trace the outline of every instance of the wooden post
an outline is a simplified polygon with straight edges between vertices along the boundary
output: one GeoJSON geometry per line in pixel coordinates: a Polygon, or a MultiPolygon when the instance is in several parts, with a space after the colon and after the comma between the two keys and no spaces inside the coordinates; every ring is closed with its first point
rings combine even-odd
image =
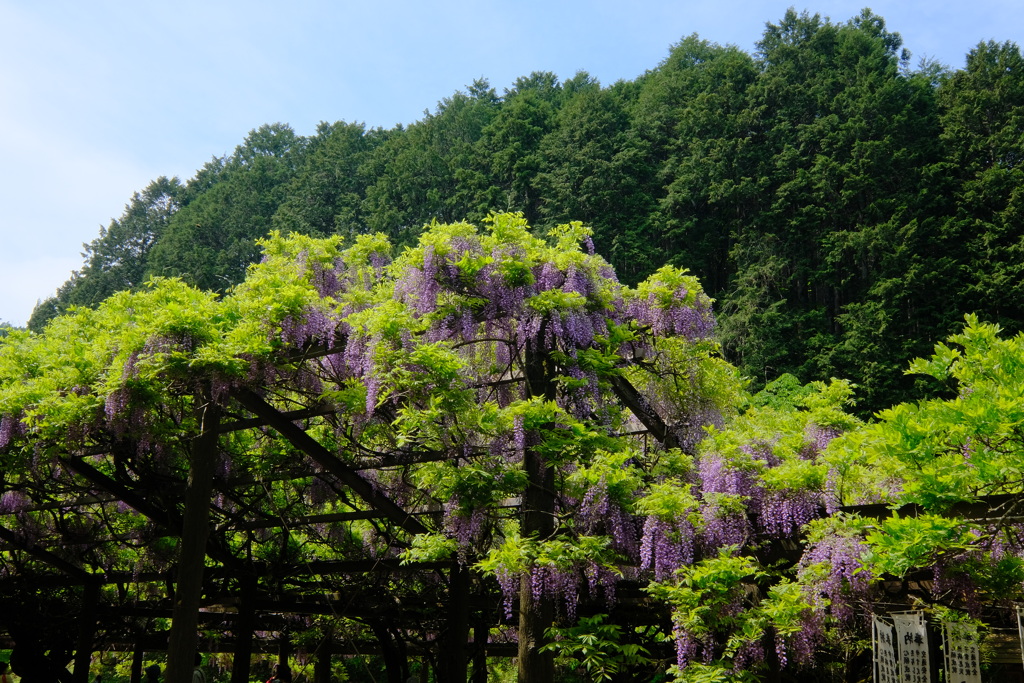
{"type": "Polygon", "coordinates": [[[487,683],[487,646],[489,635],[489,628],[487,623],[482,616],[478,616],[478,620],[475,625],[474,634],[473,672],[472,683],[487,683]]]}
{"type": "Polygon", "coordinates": [[[142,675],[144,655],[143,636],[140,634],[135,644],[130,671],[130,683],[142,683],[142,675]]]}
{"type": "Polygon", "coordinates": [[[218,440],[217,431],[220,415],[219,407],[210,399],[210,392],[206,391],[202,396],[197,395],[194,400],[199,404],[196,409],[200,433],[193,439],[178,561],[172,618],[168,647],[168,661],[164,679],[166,683],[191,683],[198,638],[198,615],[202,591],[207,539],[209,535],[209,511],[218,440]]]}
{"type": "Polygon", "coordinates": [[[331,683],[332,679],[332,662],[334,639],[334,635],[332,630],[328,630],[319,643],[315,652],[313,683],[331,683]]]}
{"type": "Polygon", "coordinates": [[[232,664],[231,683],[249,683],[253,643],[253,634],[255,622],[255,613],[252,601],[252,596],[255,590],[255,580],[247,577],[242,581],[240,593],[239,611],[235,629],[234,655],[232,664]]]}
{"type": "Polygon", "coordinates": [[[290,671],[289,661],[291,654],[291,647],[290,636],[287,629],[283,629],[280,633],[278,640],[278,666],[286,667],[290,671]]]}
{"type": "Polygon", "coordinates": [[[378,641],[384,659],[385,671],[388,683],[404,683],[408,676],[408,661],[404,652],[400,649],[387,626],[382,622],[375,622],[370,625],[378,641]]]}
{"type": "Polygon", "coordinates": [[[447,629],[444,638],[439,641],[441,648],[437,658],[440,679],[456,683],[466,683],[468,670],[468,659],[466,654],[469,631],[469,603],[470,577],[468,568],[460,564],[457,557],[453,557],[452,567],[449,573],[449,596],[447,629]]]}
{"type": "Polygon", "coordinates": [[[96,612],[99,600],[100,588],[99,583],[89,582],[83,588],[83,595],[81,613],[79,617],[79,628],[73,666],[72,683],[89,683],[89,671],[95,638],[96,626],[96,612]]]}

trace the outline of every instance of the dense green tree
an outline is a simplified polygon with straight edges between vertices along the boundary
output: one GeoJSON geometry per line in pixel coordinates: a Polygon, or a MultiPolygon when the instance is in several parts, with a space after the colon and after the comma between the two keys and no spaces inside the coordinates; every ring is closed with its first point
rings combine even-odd
{"type": "Polygon", "coordinates": [[[305,143],[288,125],[273,124],[254,129],[226,160],[215,160],[196,176],[197,188],[186,188],[186,194],[195,193],[187,205],[175,214],[161,239],[152,249],[146,273],[157,276],[178,276],[195,286],[215,291],[223,291],[243,278],[246,267],[257,260],[259,251],[255,241],[270,232],[273,216],[284,201],[286,189],[303,162],[305,143]]]}
{"type": "Polygon", "coordinates": [[[737,236],[733,250],[736,284],[724,299],[726,343],[756,378],[790,370],[804,377],[847,376],[867,387],[868,402],[895,399],[873,383],[883,378],[858,371],[857,349],[845,347],[842,317],[849,305],[863,302],[880,276],[902,272],[906,265],[887,260],[891,271],[881,270],[896,237],[912,219],[922,181],[921,169],[933,160],[936,123],[926,90],[901,73],[900,35],[887,31],[882,19],[867,11],[842,26],[792,9],[777,25],[769,25],[759,46],[762,71],[750,92],[750,105],[757,116],[751,144],[758,148],[755,194],[763,204],[737,236]]]}
{"type": "MultiPolygon", "coordinates": [[[[891,247],[880,250],[877,265],[878,276],[861,298],[848,304],[839,320],[844,330],[844,344],[836,355],[846,357],[838,367],[842,373],[859,379],[869,394],[881,397],[871,401],[871,408],[883,408],[897,398],[906,398],[909,385],[932,382],[927,376],[909,376],[899,372],[904,360],[928,353],[928,340],[944,336],[955,330],[965,313],[982,313],[1014,330],[1020,329],[1019,287],[1020,236],[1019,187],[1023,177],[1017,163],[1024,141],[1019,132],[1022,118],[1021,57],[1015,44],[982,43],[968,55],[967,69],[948,74],[927,63],[908,79],[919,101],[930,111],[925,119],[929,133],[915,144],[922,173],[916,200],[909,200],[901,226],[894,221],[876,235],[864,230],[874,243],[891,247]]],[[[849,243],[847,247],[865,248],[866,244],[849,243]]]]}
{"type": "Polygon", "coordinates": [[[474,196],[474,189],[482,185],[476,177],[478,164],[474,163],[474,147],[498,107],[497,95],[486,81],[475,81],[466,93],[458,92],[440,102],[433,113],[427,112],[423,120],[393,133],[369,155],[363,173],[371,179],[363,206],[367,229],[410,243],[424,225],[434,220],[444,222],[458,220],[480,212],[480,207],[474,196]]]}
{"type": "Polygon", "coordinates": [[[642,227],[653,208],[653,200],[645,191],[643,179],[650,175],[651,169],[645,166],[644,142],[630,132],[630,120],[622,85],[604,89],[586,73],[582,72],[563,84],[563,102],[556,115],[554,127],[541,143],[542,166],[533,183],[536,194],[542,198],[539,207],[542,223],[553,224],[572,219],[584,221],[594,229],[593,242],[606,254],[626,282],[636,282],[655,270],[656,261],[636,258],[637,254],[624,246],[623,235],[642,233],[642,227]]]}
{"type": "Polygon", "coordinates": [[[946,171],[955,178],[954,205],[949,221],[940,229],[954,236],[962,256],[963,287],[959,293],[960,310],[983,312],[988,318],[1014,330],[1021,330],[1024,319],[1024,168],[1024,60],[1016,43],[982,42],[968,54],[966,68],[951,75],[938,90],[942,122],[941,139],[945,153],[946,171]]]}
{"type": "Polygon", "coordinates": [[[539,218],[540,197],[534,186],[535,179],[542,166],[544,158],[540,148],[542,140],[554,128],[554,118],[561,99],[561,87],[556,76],[549,72],[536,72],[527,77],[518,78],[512,89],[506,91],[501,104],[492,121],[482,129],[476,152],[474,165],[482,169],[480,177],[484,185],[478,189],[477,203],[486,210],[521,211],[528,220],[534,221],[539,218]]]}
{"type": "Polygon", "coordinates": [[[649,230],[637,236],[642,241],[651,241],[675,263],[689,268],[699,275],[713,297],[725,292],[732,269],[729,261],[731,240],[754,218],[759,201],[754,188],[756,152],[749,134],[756,124],[756,114],[748,105],[748,91],[758,74],[754,59],[736,48],[716,46],[693,35],[674,46],[665,62],[644,77],[634,125],[652,146],[652,160],[659,171],[659,184],[664,187],[656,223],[663,227],[660,236],[649,230]]]}
{"type": "Polygon", "coordinates": [[[541,142],[543,166],[533,181],[541,198],[540,215],[547,221],[555,223],[572,216],[588,222],[609,207],[612,184],[607,178],[609,165],[627,125],[627,118],[610,93],[602,89],[598,82],[582,71],[573,78],[569,92],[563,92],[564,101],[557,111],[553,130],[541,142]]]}
{"type": "Polygon", "coordinates": [[[304,165],[284,190],[285,199],[271,219],[275,230],[322,236],[334,234],[353,234],[362,231],[366,221],[361,212],[368,179],[360,171],[372,151],[388,134],[380,130],[366,131],[362,124],[337,122],[333,124],[320,123],[317,134],[307,141],[308,147],[304,165]]]}

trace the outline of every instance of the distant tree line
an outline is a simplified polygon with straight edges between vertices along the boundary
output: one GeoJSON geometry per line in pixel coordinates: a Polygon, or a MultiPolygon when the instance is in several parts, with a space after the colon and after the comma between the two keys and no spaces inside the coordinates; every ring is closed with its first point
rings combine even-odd
{"type": "Polygon", "coordinates": [[[904,400],[920,389],[904,371],[910,358],[928,355],[933,342],[960,328],[967,312],[1017,333],[1024,325],[1024,63],[1016,43],[979,42],[958,71],[926,59],[913,68],[899,36],[868,10],[844,23],[792,10],[766,29],[754,55],[689,35],[678,43],[660,65],[635,79],[604,87],[583,71],[563,82],[549,72],[521,77],[500,95],[484,80],[446,98],[416,123],[385,130],[342,121],[321,124],[314,136],[302,137],[280,122],[253,130],[231,155],[210,160],[187,182],[161,177],[133,196],[122,214],[85,247],[85,265],[33,313],[28,326],[35,331],[72,306],[93,306],[117,291],[137,287],[153,276],[173,276],[204,289],[223,291],[240,282],[260,253],[256,241],[272,230],[319,236],[383,232],[396,244],[412,244],[426,223],[481,219],[492,211],[516,211],[540,229],[575,219],[593,227],[595,247],[631,285],[666,263],[689,268],[716,302],[724,351],[757,385],[789,372],[806,381],[841,376],[857,384],[861,411],[872,411],[904,400]]]}

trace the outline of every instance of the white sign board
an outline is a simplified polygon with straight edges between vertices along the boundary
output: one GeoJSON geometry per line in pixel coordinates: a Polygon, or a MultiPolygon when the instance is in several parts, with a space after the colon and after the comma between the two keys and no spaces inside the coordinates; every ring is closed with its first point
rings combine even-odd
{"type": "Polygon", "coordinates": [[[876,616],[873,618],[872,637],[873,643],[874,677],[875,683],[900,683],[895,644],[895,635],[893,627],[887,622],[876,616]]]}
{"type": "Polygon", "coordinates": [[[901,683],[930,683],[930,667],[928,641],[925,620],[922,612],[893,613],[892,616],[896,632],[896,640],[899,654],[900,678],[901,683]]]}
{"type": "Polygon", "coordinates": [[[945,680],[949,683],[981,683],[979,638],[976,626],[971,624],[948,622],[943,625],[944,653],[946,675],[945,680]]]}

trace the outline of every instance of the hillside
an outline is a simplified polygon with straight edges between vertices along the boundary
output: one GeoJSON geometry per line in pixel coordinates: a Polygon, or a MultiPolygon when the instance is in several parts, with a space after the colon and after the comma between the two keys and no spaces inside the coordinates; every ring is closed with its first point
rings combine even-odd
{"type": "Polygon", "coordinates": [[[36,331],[70,306],[94,306],[116,291],[137,287],[152,276],[175,276],[199,287],[221,292],[241,281],[260,253],[255,241],[273,230],[320,236],[383,232],[397,244],[410,244],[431,221],[479,220],[492,211],[519,211],[538,229],[576,219],[593,227],[596,250],[610,261],[623,279],[634,284],[667,262],[693,271],[716,302],[724,353],[758,384],[789,371],[804,381],[841,377],[854,381],[863,413],[910,397],[913,381],[902,373],[911,357],[927,355],[933,343],[960,328],[968,312],[1013,332],[1022,330],[1024,198],[1024,66],[1018,45],[980,42],[957,71],[930,62],[911,66],[898,35],[868,11],[842,24],[791,11],[766,29],[755,55],[690,36],[672,47],[668,57],[641,77],[604,87],[583,72],[562,82],[549,72],[525,75],[500,94],[484,80],[444,99],[422,121],[386,130],[338,120],[305,138],[279,122],[252,131],[230,156],[212,159],[187,181],[159,178],[132,197],[123,214],[87,246],[84,266],[32,315],[29,326],[36,331]]]}

